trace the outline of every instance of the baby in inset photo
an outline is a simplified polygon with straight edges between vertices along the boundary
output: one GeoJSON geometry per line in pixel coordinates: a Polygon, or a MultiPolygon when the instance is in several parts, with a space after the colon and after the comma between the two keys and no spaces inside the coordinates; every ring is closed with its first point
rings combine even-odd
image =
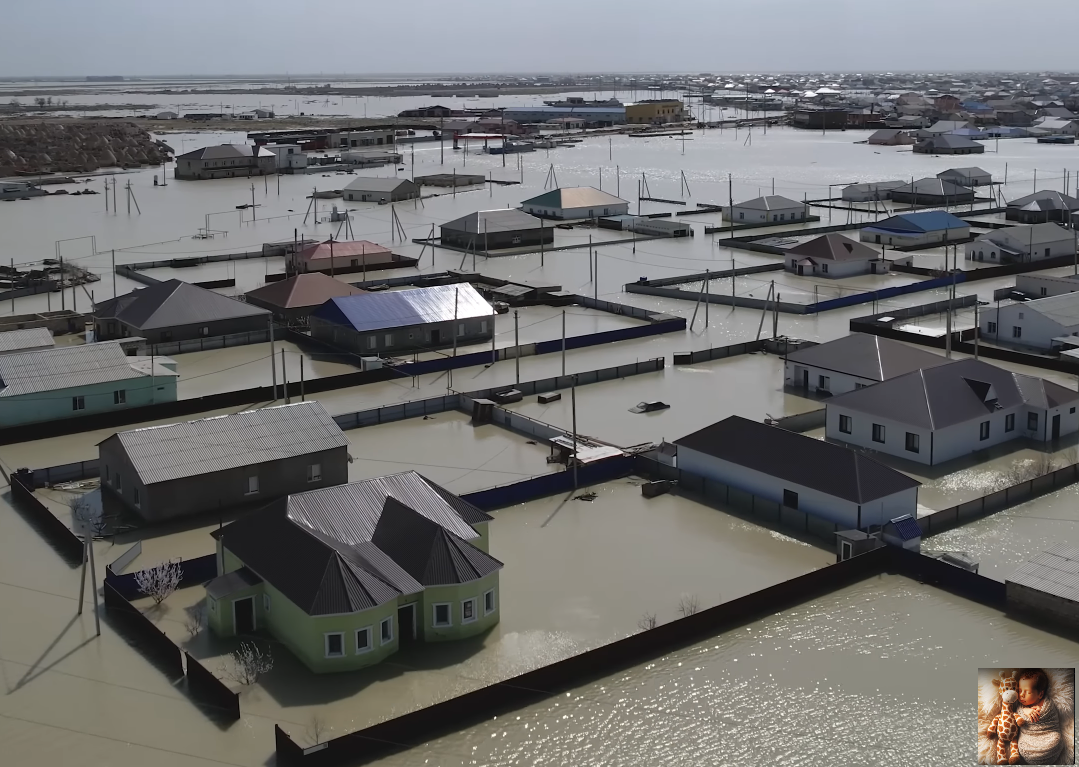
{"type": "Polygon", "coordinates": [[[1061,765],[1060,759],[1064,748],[1059,711],[1051,698],[1047,696],[1049,684],[1048,676],[1043,669],[1021,669],[1015,676],[1017,683],[1018,704],[1016,710],[1016,723],[1019,728],[1017,742],[1022,764],[1061,765]]]}
{"type": "Polygon", "coordinates": [[[1049,765],[1074,764],[1074,669],[1058,668],[1023,668],[1019,669],[980,669],[979,676],[978,711],[979,727],[978,764],[1030,764],[1049,765]]]}

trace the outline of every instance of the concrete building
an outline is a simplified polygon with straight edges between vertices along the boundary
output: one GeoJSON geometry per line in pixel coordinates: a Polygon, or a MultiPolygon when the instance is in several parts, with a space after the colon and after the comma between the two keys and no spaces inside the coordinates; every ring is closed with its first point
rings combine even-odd
{"type": "Polygon", "coordinates": [[[318,401],[306,401],[190,421],[118,432],[98,444],[102,489],[147,520],[158,521],[207,513],[216,522],[219,512],[244,506],[261,505],[289,494],[346,483],[348,479],[348,439],[318,401]]]}
{"type": "Polygon", "coordinates": [[[684,122],[688,117],[683,101],[679,99],[669,99],[667,100],[647,100],[625,105],[625,121],[629,124],[639,124],[658,125],[684,122]]]}
{"type": "Polygon", "coordinates": [[[937,174],[937,178],[965,187],[972,187],[988,185],[992,184],[992,176],[989,172],[977,167],[966,167],[962,168],[955,168],[949,169],[937,174]]]}
{"type": "Polygon", "coordinates": [[[1065,543],[1060,543],[1037,555],[1016,569],[1005,581],[1005,589],[1008,611],[1018,610],[1037,617],[1049,625],[1060,625],[1074,630],[1079,628],[1079,586],[1076,582],[1076,574],[1079,570],[1079,548],[1065,543]]]}
{"type": "Polygon", "coordinates": [[[940,464],[1020,437],[1046,443],[1079,430],[1079,394],[1055,383],[1001,369],[972,358],[913,372],[832,398],[826,403],[826,435],[828,439],[927,465],[940,464]]]}
{"type": "Polygon", "coordinates": [[[269,310],[277,317],[287,322],[303,324],[312,312],[332,298],[363,294],[365,291],[320,272],[299,274],[281,281],[269,283],[245,294],[247,303],[269,310]]]}
{"type": "Polygon", "coordinates": [[[872,145],[893,146],[914,144],[917,140],[907,132],[901,129],[891,128],[876,130],[867,140],[868,144],[872,145]]]}
{"type": "Polygon", "coordinates": [[[216,146],[204,147],[176,157],[175,178],[183,180],[197,180],[265,175],[276,172],[276,156],[266,147],[235,144],[224,144],[216,146]]]}
{"type": "Polygon", "coordinates": [[[904,514],[916,515],[919,482],[854,450],[737,416],[733,416],[675,441],[679,469],[835,523],[846,529],[865,529],[904,514]]]}
{"type": "Polygon", "coordinates": [[[784,385],[822,394],[837,396],[921,369],[933,367],[951,362],[944,357],[918,347],[870,334],[853,333],[832,341],[800,349],[787,355],[784,365],[784,385]]]}
{"type": "Polygon", "coordinates": [[[206,585],[209,626],[215,634],[226,637],[266,631],[314,673],[348,672],[376,664],[413,642],[453,641],[481,635],[500,622],[499,561],[487,554],[489,515],[412,471],[330,488],[292,494],[213,533],[217,541],[219,576],[206,585]]]}
{"type": "Polygon", "coordinates": [[[37,351],[54,348],[55,341],[51,331],[44,327],[37,327],[0,332],[0,354],[7,354],[20,352],[37,351]]]}
{"type": "Polygon", "coordinates": [[[925,245],[963,240],[970,236],[970,226],[963,220],[945,211],[924,211],[896,215],[862,228],[859,237],[860,241],[899,247],[925,245]]]}
{"type": "Polygon", "coordinates": [[[268,144],[263,147],[274,154],[276,167],[279,172],[287,170],[292,170],[306,168],[308,165],[308,158],[299,145],[295,144],[268,144]]]}
{"type": "Polygon", "coordinates": [[[441,244],[480,252],[510,248],[540,247],[554,242],[554,226],[546,226],[543,220],[517,209],[496,209],[472,213],[441,225],[441,244]]]}
{"type": "Polygon", "coordinates": [[[310,316],[311,334],[316,339],[361,355],[376,356],[489,342],[494,334],[494,309],[469,283],[461,283],[395,291],[389,291],[332,299],[310,316]]]}
{"type": "Polygon", "coordinates": [[[1036,273],[1022,274],[1016,276],[1015,290],[1030,298],[1041,298],[1079,292],[1079,275],[1074,274],[1070,275],[1054,276],[1036,273]]]}
{"type": "Polygon", "coordinates": [[[913,147],[913,152],[923,154],[952,155],[984,153],[985,149],[984,145],[965,137],[956,135],[946,134],[920,140],[913,147]]]}
{"type": "Polygon", "coordinates": [[[1068,292],[1062,294],[1019,303],[984,308],[979,319],[981,336],[984,340],[1003,345],[1047,351],[1061,344],[1056,339],[1079,335],[1079,294],[1068,292]]]}
{"type": "Polygon", "coordinates": [[[266,310],[179,280],[171,279],[97,304],[95,308],[95,335],[100,340],[118,339],[136,336],[145,338],[148,343],[153,344],[268,330],[271,314],[266,310]]]}
{"type": "Polygon", "coordinates": [[[1044,190],[1015,199],[1007,203],[1005,214],[1006,219],[1026,223],[1042,223],[1050,221],[1069,223],[1073,214],[1079,211],[1079,198],[1073,197],[1054,190],[1044,190]]]}
{"type": "Polygon", "coordinates": [[[895,202],[916,205],[949,206],[973,201],[976,196],[974,191],[965,187],[941,178],[926,177],[904,185],[891,190],[891,199],[895,202]]]}
{"type": "Polygon", "coordinates": [[[996,262],[1013,262],[1026,263],[1064,255],[1076,254],[1075,230],[1068,230],[1056,223],[1049,222],[997,229],[980,236],[963,246],[968,260],[996,262]]]}
{"type": "Polygon", "coordinates": [[[324,242],[312,244],[286,256],[286,272],[291,275],[318,272],[334,275],[361,272],[388,268],[396,259],[395,255],[387,248],[367,240],[351,241],[336,241],[331,239],[324,242]]]}
{"type": "Polygon", "coordinates": [[[361,177],[351,182],[344,187],[342,194],[343,200],[353,202],[370,202],[385,203],[403,201],[420,197],[420,186],[405,178],[383,178],[361,177]]]}
{"type": "Polygon", "coordinates": [[[521,209],[526,213],[543,218],[566,220],[593,219],[627,214],[629,206],[627,201],[592,187],[567,187],[553,190],[522,202],[521,209]]]}
{"type": "Polygon", "coordinates": [[[782,196],[770,195],[734,204],[730,210],[726,211],[728,220],[732,220],[736,223],[776,222],[787,221],[804,221],[808,215],[806,203],[796,201],[782,196]]]}
{"type": "Polygon", "coordinates": [[[892,190],[905,186],[905,182],[896,180],[897,181],[888,181],[854,184],[844,187],[840,196],[844,201],[855,202],[886,201],[891,199],[892,190]]]}
{"type": "Polygon", "coordinates": [[[836,233],[829,233],[792,247],[785,252],[784,261],[786,270],[802,276],[817,276],[835,279],[864,274],[885,274],[888,270],[887,264],[878,251],[873,248],[836,233]]]}

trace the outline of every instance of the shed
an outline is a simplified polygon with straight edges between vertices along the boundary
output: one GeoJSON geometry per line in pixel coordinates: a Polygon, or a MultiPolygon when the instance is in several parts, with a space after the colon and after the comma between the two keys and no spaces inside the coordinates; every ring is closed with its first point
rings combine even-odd
{"type": "Polygon", "coordinates": [[[312,311],[332,298],[353,295],[363,294],[365,291],[320,272],[300,274],[279,282],[270,283],[244,294],[248,303],[267,309],[283,319],[293,321],[305,319],[312,311]]]}
{"type": "Polygon", "coordinates": [[[836,533],[837,553],[837,561],[843,561],[878,548],[882,545],[880,539],[861,530],[844,530],[836,533]]]}
{"type": "Polygon", "coordinates": [[[916,518],[909,513],[889,520],[882,528],[882,539],[886,544],[917,552],[920,551],[920,541],[922,533],[916,518]]]}
{"type": "Polygon", "coordinates": [[[388,203],[418,198],[420,194],[420,187],[412,181],[402,178],[382,178],[360,177],[346,185],[342,191],[342,196],[345,201],[388,203]]]}
{"type": "Polygon", "coordinates": [[[1006,597],[1008,608],[1018,608],[1037,615],[1050,622],[1064,624],[1074,629],[1079,628],[1079,547],[1067,544],[1058,544],[1037,555],[1022,565],[1005,580],[1006,597]]]}
{"type": "Polygon", "coordinates": [[[474,212],[441,225],[441,244],[468,250],[485,251],[510,248],[536,247],[553,244],[554,238],[554,226],[544,226],[543,220],[517,209],[498,209],[474,212]]]}
{"type": "Polygon", "coordinates": [[[522,202],[521,209],[525,212],[539,217],[564,220],[593,219],[628,214],[629,203],[625,200],[592,187],[569,187],[555,189],[522,202]]]}

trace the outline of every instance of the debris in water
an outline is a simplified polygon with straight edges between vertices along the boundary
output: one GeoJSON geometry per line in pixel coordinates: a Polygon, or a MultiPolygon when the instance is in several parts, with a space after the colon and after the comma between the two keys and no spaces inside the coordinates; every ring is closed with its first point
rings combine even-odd
{"type": "Polygon", "coordinates": [[[574,500],[581,500],[589,502],[593,502],[597,496],[595,492],[588,492],[574,497],[574,500]]]}

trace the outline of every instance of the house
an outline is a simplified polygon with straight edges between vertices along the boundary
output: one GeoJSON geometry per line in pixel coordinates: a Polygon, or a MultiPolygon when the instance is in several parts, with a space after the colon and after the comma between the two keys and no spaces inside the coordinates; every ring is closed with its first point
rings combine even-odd
{"type": "Polygon", "coordinates": [[[509,248],[538,247],[552,244],[554,240],[554,227],[545,225],[543,220],[517,209],[497,209],[474,212],[441,225],[441,244],[466,250],[485,251],[509,248]]]}
{"type": "Polygon", "coordinates": [[[984,153],[985,149],[984,145],[959,135],[938,135],[931,138],[924,139],[915,144],[913,148],[914,153],[929,154],[967,154],[984,153]]]}
{"type": "Polygon", "coordinates": [[[1079,294],[1070,292],[1024,302],[985,308],[980,317],[980,337],[995,344],[1029,348],[1047,351],[1060,344],[1055,340],[1070,336],[1079,335],[1079,294]]]}
{"type": "Polygon", "coordinates": [[[264,147],[236,144],[224,144],[215,146],[205,147],[177,156],[174,174],[176,179],[187,180],[196,180],[267,175],[276,172],[276,159],[274,153],[264,147]]]}
{"type": "Polygon", "coordinates": [[[416,642],[454,641],[483,634],[498,623],[500,614],[499,572],[503,564],[489,554],[488,514],[413,471],[290,495],[213,533],[217,541],[219,576],[206,585],[209,627],[218,636],[248,635],[257,630],[269,633],[314,673],[354,671],[381,662],[403,646],[416,642]]]}
{"type": "Polygon", "coordinates": [[[940,178],[927,177],[891,190],[891,199],[896,202],[923,205],[945,206],[974,201],[976,196],[974,191],[951,181],[940,178]]]}
{"type": "Polygon", "coordinates": [[[1066,223],[1070,222],[1072,214],[1079,210],[1079,199],[1054,190],[1045,190],[1018,198],[1007,203],[1005,214],[1006,220],[1019,221],[1025,223],[1041,223],[1049,221],[1054,221],[1066,223]]]}
{"type": "Polygon", "coordinates": [[[974,167],[965,167],[963,168],[955,168],[949,169],[937,174],[937,178],[957,184],[966,187],[974,187],[992,184],[992,175],[988,172],[980,168],[974,167]]]}
{"type": "Polygon", "coordinates": [[[95,336],[102,341],[136,336],[142,337],[152,344],[212,337],[267,330],[271,319],[271,312],[177,279],[172,279],[98,303],[95,308],[95,336]]]}
{"type": "Polygon", "coordinates": [[[195,420],[118,432],[98,444],[101,487],[145,519],[155,522],[205,513],[215,515],[226,509],[262,504],[287,495],[305,490],[343,484],[348,481],[348,439],[319,401],[305,401],[195,420]]]}
{"type": "Polygon", "coordinates": [[[342,196],[345,201],[372,202],[382,203],[397,202],[420,197],[420,186],[405,178],[384,178],[360,177],[346,185],[342,191],[342,196]]]}
{"type": "Polygon", "coordinates": [[[1042,273],[1016,275],[1015,291],[1032,298],[1041,298],[1075,292],[1079,292],[1079,275],[1074,274],[1059,276],[1052,276],[1042,273]]]}
{"type": "Polygon", "coordinates": [[[0,428],[85,416],[176,400],[176,363],[167,357],[145,358],[126,355],[119,342],[103,342],[0,354],[0,428]]]}
{"type": "Polygon", "coordinates": [[[1066,135],[1075,136],[1079,135],[1079,120],[1064,118],[1054,118],[1048,117],[1035,120],[1030,132],[1039,135],[1066,135]]]}
{"type": "Polygon", "coordinates": [[[894,128],[879,129],[869,136],[867,143],[871,145],[893,146],[902,145],[907,145],[915,143],[916,139],[903,130],[894,128]]]}
{"type": "Polygon", "coordinates": [[[37,351],[54,348],[55,342],[51,331],[45,327],[36,327],[0,332],[0,354],[7,354],[19,352],[37,351]]]}
{"type": "Polygon", "coordinates": [[[862,274],[883,274],[887,272],[887,265],[877,250],[837,233],[829,233],[792,247],[785,252],[784,259],[787,271],[793,272],[801,276],[821,276],[835,279],[862,274]]]}
{"type": "Polygon", "coordinates": [[[1038,616],[1048,625],[1063,625],[1074,630],[1079,627],[1079,587],[1076,583],[1075,573],[1079,571],[1079,548],[1065,543],[1060,543],[1038,554],[1015,570],[1005,581],[1006,602],[1009,611],[1017,610],[1038,616]]]}
{"type": "Polygon", "coordinates": [[[902,548],[910,551],[919,552],[922,533],[916,517],[908,514],[887,521],[882,528],[881,536],[884,543],[902,548]]]}
{"type": "Polygon", "coordinates": [[[0,201],[15,200],[31,197],[44,196],[49,193],[45,190],[28,182],[7,180],[0,180],[0,201]]]}
{"type": "Polygon", "coordinates": [[[594,106],[590,105],[572,106],[547,106],[531,106],[509,107],[501,111],[507,120],[511,119],[522,124],[533,124],[544,123],[560,117],[572,117],[582,120],[586,126],[603,127],[624,124],[626,120],[626,106],[594,106]]]}
{"type": "Polygon", "coordinates": [[[905,181],[884,181],[855,184],[844,187],[841,194],[842,200],[850,202],[856,202],[885,201],[891,199],[892,190],[905,186],[905,181]]]}
{"type": "Polygon", "coordinates": [[[624,214],[628,213],[629,203],[625,200],[592,187],[570,187],[555,189],[522,202],[521,209],[526,213],[543,218],[567,220],[592,219],[624,214]]]}
{"type": "Polygon", "coordinates": [[[405,110],[398,113],[398,117],[407,118],[442,118],[449,117],[454,113],[451,108],[440,105],[431,106],[405,110]]]}
{"type": "Polygon", "coordinates": [[[791,113],[791,125],[796,128],[820,130],[831,129],[844,130],[848,123],[848,112],[847,108],[814,106],[807,106],[795,109],[791,113]]]}
{"type": "Polygon", "coordinates": [[[625,105],[625,122],[629,124],[641,124],[658,125],[670,123],[681,123],[688,119],[684,102],[680,99],[670,99],[666,100],[647,100],[625,105]]]}
{"type": "Polygon", "coordinates": [[[171,111],[163,111],[156,114],[154,119],[161,120],[173,120],[178,118],[178,113],[171,111]]]}
{"type": "Polygon", "coordinates": [[[388,291],[331,299],[310,316],[311,334],[313,338],[359,354],[371,356],[489,342],[494,334],[494,309],[469,283],[460,283],[396,291],[388,291]]]}
{"type": "Polygon", "coordinates": [[[1079,430],[1079,415],[1075,415],[1079,394],[1057,384],[1034,377],[1008,371],[974,359],[966,359],[908,373],[828,400],[826,406],[826,438],[927,465],[935,465],[1021,437],[1047,442],[1079,430]]]}
{"type": "Polygon", "coordinates": [[[286,321],[304,323],[310,313],[332,298],[363,294],[365,291],[320,272],[299,274],[281,281],[269,283],[245,294],[247,303],[269,310],[276,316],[286,321]]]}
{"type": "Polygon", "coordinates": [[[270,144],[263,147],[274,154],[275,158],[276,168],[280,171],[307,168],[309,159],[298,144],[270,144]]]}
{"type": "Polygon", "coordinates": [[[727,218],[737,223],[775,222],[788,221],[805,221],[808,216],[806,204],[779,195],[769,195],[760,197],[733,205],[728,212],[727,218]]]}
{"type": "Polygon", "coordinates": [[[965,221],[945,211],[924,211],[919,212],[899,214],[860,229],[860,241],[899,246],[913,246],[962,240],[970,236],[970,226],[965,221]]]}
{"type": "Polygon", "coordinates": [[[733,416],[675,441],[678,469],[837,524],[844,529],[865,529],[904,514],[916,514],[919,482],[859,452],[831,443],[737,416],[733,416]]]}
{"type": "Polygon", "coordinates": [[[919,138],[926,138],[938,135],[946,135],[958,130],[976,128],[970,121],[962,120],[939,120],[927,128],[921,129],[918,134],[919,138]]]}
{"type": "Polygon", "coordinates": [[[547,121],[545,124],[563,131],[583,130],[585,123],[580,118],[570,117],[560,117],[547,121]]]}
{"type": "Polygon", "coordinates": [[[321,272],[333,275],[366,271],[368,269],[386,269],[396,261],[397,257],[387,248],[367,240],[349,241],[336,241],[332,239],[319,243],[315,243],[286,256],[286,271],[290,274],[301,274],[311,272],[321,272]]]}
{"type": "Polygon", "coordinates": [[[1037,224],[1017,226],[994,230],[980,236],[965,245],[965,252],[967,260],[1007,262],[1030,262],[1058,256],[1076,254],[1075,232],[1064,228],[1056,223],[1048,222],[1037,224]]]}
{"type": "Polygon", "coordinates": [[[871,334],[854,333],[832,341],[802,348],[787,355],[784,365],[784,385],[836,396],[918,370],[948,363],[948,359],[921,348],[871,334]]]}
{"type": "Polygon", "coordinates": [[[373,129],[358,131],[348,131],[340,133],[340,145],[345,148],[354,148],[380,146],[395,146],[396,135],[394,129],[373,129]]]}
{"type": "Polygon", "coordinates": [[[692,227],[687,221],[671,218],[656,218],[626,214],[624,215],[601,218],[597,222],[598,228],[606,228],[632,232],[645,236],[678,238],[695,236],[692,227]]]}

